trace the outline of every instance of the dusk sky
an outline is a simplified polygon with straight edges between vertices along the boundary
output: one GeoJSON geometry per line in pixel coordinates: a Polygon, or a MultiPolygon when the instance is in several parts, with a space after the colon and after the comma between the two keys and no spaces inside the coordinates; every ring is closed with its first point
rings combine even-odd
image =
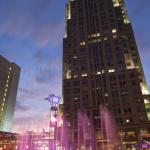
{"type": "MultiPolygon", "coordinates": [[[[62,87],[61,83],[62,67],[61,69],[62,61],[62,44],[65,26],[64,13],[65,15],[65,6],[66,0],[0,0],[0,54],[7,58],[9,60],[14,62],[20,66],[22,70],[20,80],[17,99],[15,115],[14,120],[14,131],[23,130],[32,130],[32,128],[40,130],[49,124],[47,124],[49,110],[49,106],[47,102],[43,100],[46,97],[51,93],[61,96],[61,91],[62,87]],[[42,122],[44,124],[42,127],[42,122]]],[[[150,85],[150,16],[150,0],[126,0],[127,10],[128,8],[128,14],[132,24],[140,54],[148,85],[150,85]]]]}

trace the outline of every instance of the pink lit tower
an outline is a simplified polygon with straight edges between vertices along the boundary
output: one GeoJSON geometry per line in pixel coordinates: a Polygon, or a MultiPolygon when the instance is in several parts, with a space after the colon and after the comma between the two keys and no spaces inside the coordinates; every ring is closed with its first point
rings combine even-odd
{"type": "Polygon", "coordinates": [[[56,150],[57,142],[57,132],[58,116],[58,111],[59,105],[61,98],[61,97],[53,95],[55,94],[50,94],[47,98],[44,99],[47,100],[50,104],[50,117],[49,132],[49,150],[56,150]]]}

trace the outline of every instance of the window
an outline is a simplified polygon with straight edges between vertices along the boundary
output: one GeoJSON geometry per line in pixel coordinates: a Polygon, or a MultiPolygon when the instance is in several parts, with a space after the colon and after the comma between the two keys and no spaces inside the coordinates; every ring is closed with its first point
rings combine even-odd
{"type": "Polygon", "coordinates": [[[116,29],[112,29],[112,33],[116,33],[118,31],[116,29]]]}

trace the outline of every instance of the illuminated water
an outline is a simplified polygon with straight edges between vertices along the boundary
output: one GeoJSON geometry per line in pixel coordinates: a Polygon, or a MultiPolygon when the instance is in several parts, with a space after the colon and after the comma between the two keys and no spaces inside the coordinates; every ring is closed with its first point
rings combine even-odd
{"type": "Polygon", "coordinates": [[[116,126],[109,112],[106,108],[107,107],[100,107],[99,115],[94,117],[94,121],[92,122],[91,123],[89,118],[84,111],[79,111],[77,116],[77,120],[75,125],[74,136],[70,134],[73,133],[69,131],[73,130],[69,126],[65,127],[57,127],[57,129],[51,128],[51,133],[43,131],[43,132],[36,134],[31,133],[25,134],[19,137],[18,138],[18,150],[116,150],[115,147],[118,143],[117,133],[116,126]]]}

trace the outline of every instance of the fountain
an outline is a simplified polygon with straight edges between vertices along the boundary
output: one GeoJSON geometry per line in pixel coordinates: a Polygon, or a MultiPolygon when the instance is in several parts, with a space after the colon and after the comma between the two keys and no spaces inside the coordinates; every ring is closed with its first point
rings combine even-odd
{"type": "Polygon", "coordinates": [[[116,150],[115,146],[117,145],[119,141],[117,137],[117,131],[116,126],[107,108],[102,106],[100,108],[99,115],[94,117],[94,121],[92,122],[88,117],[85,111],[78,111],[77,118],[77,126],[73,133],[76,136],[72,136],[72,130],[70,126],[66,126],[65,123],[58,127],[59,121],[61,121],[65,122],[65,118],[62,116],[58,117],[52,116],[50,117],[51,121],[51,127],[53,126],[53,128],[51,128],[50,132],[42,132],[37,134],[29,133],[25,135],[19,137],[18,140],[19,141],[18,150],[116,150]]]}
{"type": "Polygon", "coordinates": [[[72,138],[70,131],[69,133],[70,127],[65,127],[65,126],[61,128],[63,134],[62,135],[60,139],[64,142],[62,142],[62,146],[65,147],[65,150],[114,150],[117,146],[119,142],[119,139],[117,133],[117,129],[112,117],[109,112],[107,108],[101,106],[100,109],[99,114],[100,115],[95,118],[98,123],[97,125],[93,122],[91,122],[87,115],[85,111],[79,111],[77,115],[77,129],[74,129],[74,133],[75,135],[73,141],[72,138]]]}
{"type": "Polygon", "coordinates": [[[100,109],[100,120],[101,124],[100,129],[100,133],[102,137],[101,144],[101,149],[104,150],[114,150],[116,144],[117,145],[119,141],[119,138],[117,134],[117,129],[114,121],[112,115],[110,115],[110,113],[106,107],[101,106],[100,109]]]}
{"type": "Polygon", "coordinates": [[[90,122],[85,112],[79,112],[78,115],[78,149],[83,149],[90,150],[94,149],[94,139],[93,141],[94,137],[93,139],[94,136],[93,127],[92,127],[90,122]]]}

